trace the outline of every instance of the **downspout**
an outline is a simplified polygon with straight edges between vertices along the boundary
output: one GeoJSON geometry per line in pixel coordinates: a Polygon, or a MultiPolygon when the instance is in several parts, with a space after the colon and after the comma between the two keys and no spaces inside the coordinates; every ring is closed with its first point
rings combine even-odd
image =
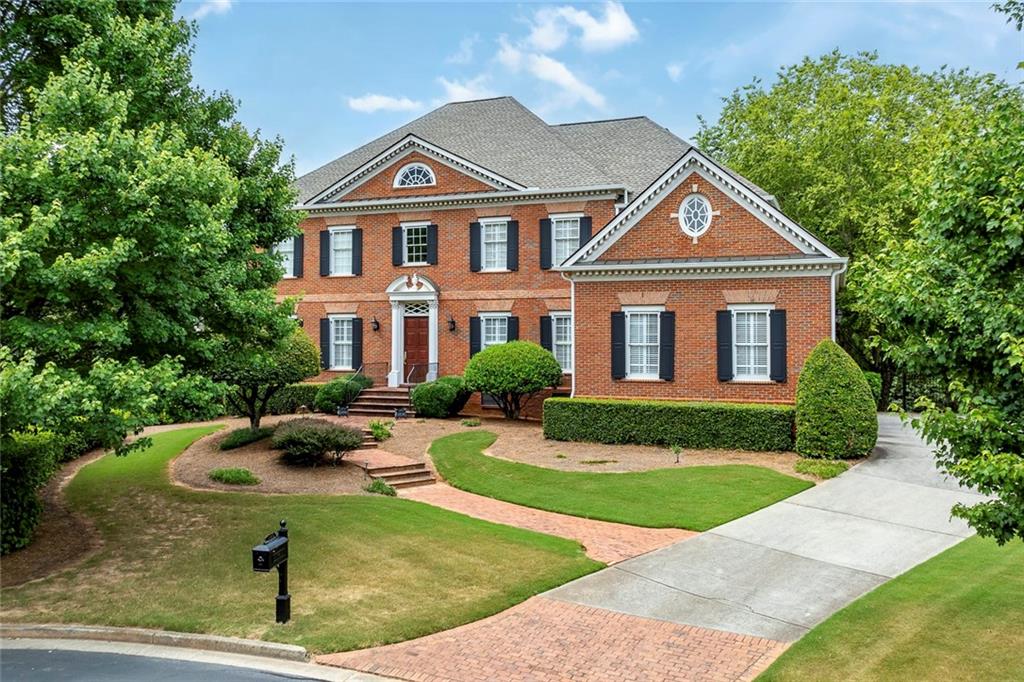
{"type": "Polygon", "coordinates": [[[571,378],[571,387],[570,398],[575,397],[576,387],[576,333],[575,329],[576,325],[575,306],[575,281],[565,276],[565,272],[560,272],[560,276],[565,280],[570,282],[570,310],[572,325],[572,358],[573,362],[571,378]]]}
{"type": "Polygon", "coordinates": [[[838,277],[847,271],[848,263],[843,263],[841,268],[834,270],[831,279],[831,339],[836,342],[837,330],[837,315],[836,302],[838,282],[838,277]]]}

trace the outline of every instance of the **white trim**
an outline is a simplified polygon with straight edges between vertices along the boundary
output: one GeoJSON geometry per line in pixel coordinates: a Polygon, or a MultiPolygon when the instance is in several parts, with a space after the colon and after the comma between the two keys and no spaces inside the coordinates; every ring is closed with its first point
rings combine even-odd
{"type": "Polygon", "coordinates": [[[556,268],[569,279],[587,281],[632,280],[732,279],[756,277],[796,277],[831,276],[833,272],[845,270],[847,258],[794,258],[790,259],[769,259],[757,261],[685,261],[661,263],[598,263],[556,268]]]}
{"type": "Polygon", "coordinates": [[[331,225],[333,226],[328,226],[327,230],[333,234],[339,232],[352,231],[359,228],[355,225],[331,225]]]}
{"type": "MultiPolygon", "coordinates": [[[[480,351],[490,347],[486,342],[486,330],[485,321],[489,319],[506,319],[505,335],[505,339],[502,343],[506,343],[509,341],[508,336],[508,331],[507,320],[512,317],[511,312],[478,312],[477,316],[480,320],[480,351]]],[[[490,344],[491,345],[500,345],[500,343],[490,344]]]]}
{"type": "Polygon", "coordinates": [[[413,189],[419,187],[429,187],[437,185],[436,172],[427,164],[422,162],[416,161],[402,166],[395,174],[392,185],[393,189],[413,189]],[[431,182],[415,185],[399,185],[398,183],[403,174],[412,167],[421,167],[427,170],[431,179],[431,182]]]}
{"type": "Polygon", "coordinates": [[[511,217],[489,217],[477,219],[480,226],[480,268],[479,273],[511,272],[508,268],[508,251],[509,239],[508,224],[512,221],[511,217]],[[485,266],[486,258],[486,238],[485,231],[487,227],[493,227],[499,225],[504,227],[505,233],[504,247],[505,259],[505,263],[503,267],[495,268],[489,268],[485,266]]]}
{"type": "Polygon", "coordinates": [[[837,291],[843,276],[847,269],[847,265],[844,261],[842,268],[836,270],[832,273],[830,291],[831,330],[831,339],[836,342],[837,334],[837,291]]]}
{"type": "Polygon", "coordinates": [[[744,303],[740,304],[730,304],[726,307],[731,313],[731,332],[732,340],[731,347],[733,379],[729,380],[733,383],[772,383],[771,376],[771,312],[776,309],[774,304],[758,303],[744,303]],[[737,359],[736,312],[763,312],[768,313],[766,317],[766,371],[764,375],[755,375],[737,376],[737,359]]]}
{"type": "Polygon", "coordinates": [[[429,227],[432,223],[429,221],[413,221],[409,222],[400,222],[400,226],[402,230],[402,267],[408,267],[412,266],[417,267],[430,265],[427,259],[429,258],[429,227]],[[408,230],[412,228],[427,228],[424,245],[424,261],[410,261],[408,254],[408,230]]]}
{"type": "Polygon", "coordinates": [[[556,324],[555,323],[556,319],[565,318],[569,319],[569,362],[568,367],[563,367],[563,374],[569,374],[574,373],[575,359],[575,328],[572,310],[568,311],[549,311],[548,316],[551,321],[551,339],[552,347],[551,352],[557,358],[555,351],[557,346],[556,324]]]}
{"type": "Polygon", "coordinates": [[[404,309],[406,303],[419,302],[426,302],[428,306],[428,362],[431,367],[426,376],[427,382],[437,378],[439,350],[438,343],[439,315],[438,290],[436,286],[429,278],[417,274],[399,277],[392,281],[385,290],[390,302],[392,312],[390,369],[388,375],[388,387],[396,387],[404,382],[405,357],[404,350],[404,309]],[[409,285],[409,277],[414,280],[412,288],[409,285]]]}
{"type": "Polygon", "coordinates": [[[660,202],[695,172],[742,205],[802,252],[833,258],[840,257],[806,230],[783,213],[769,201],[753,192],[728,171],[695,148],[692,148],[643,192],[635,197],[626,208],[595,234],[589,242],[564,263],[562,267],[571,267],[583,259],[592,260],[596,259],[643,218],[660,202]]]}
{"type": "MultiPolygon", "coordinates": [[[[661,351],[661,327],[660,316],[665,310],[665,305],[631,305],[621,307],[621,311],[625,314],[625,336],[624,340],[625,358],[625,367],[626,373],[623,380],[660,381],[661,351]],[[656,328],[656,340],[654,344],[657,352],[656,369],[654,373],[634,373],[630,371],[630,315],[656,315],[657,319],[656,328]]],[[[644,343],[649,346],[649,342],[644,343]]]]}
{"type": "Polygon", "coordinates": [[[575,310],[575,281],[566,277],[565,272],[559,274],[563,279],[569,281],[570,285],[570,314],[572,318],[573,331],[572,332],[572,343],[573,371],[571,376],[570,397],[576,397],[576,375],[575,368],[576,346],[576,336],[575,323],[576,319],[575,310]]]}
{"type": "Polygon", "coordinates": [[[493,172],[466,159],[445,150],[414,135],[410,134],[308,200],[305,204],[314,204],[325,198],[335,196],[348,186],[356,187],[367,179],[367,175],[373,175],[375,171],[415,151],[419,151],[465,174],[474,175],[488,184],[500,188],[526,190],[526,186],[493,172]]]}
{"type": "Polygon", "coordinates": [[[582,228],[582,219],[587,216],[585,213],[577,212],[569,213],[548,213],[548,219],[551,223],[550,236],[551,264],[552,268],[560,267],[562,263],[570,259],[572,255],[578,251],[580,247],[579,241],[582,228]],[[577,235],[576,236],[576,249],[571,250],[565,258],[560,260],[557,257],[557,233],[554,223],[557,220],[576,220],[577,235]]]}
{"type": "Polygon", "coordinates": [[[355,264],[354,240],[351,251],[351,260],[349,266],[349,272],[334,272],[334,239],[335,235],[346,233],[351,233],[358,229],[356,225],[333,225],[326,228],[329,233],[328,247],[329,253],[328,258],[329,272],[328,277],[353,277],[357,275],[353,272],[355,264]]]}
{"type": "Polygon", "coordinates": [[[613,200],[623,192],[620,186],[587,186],[585,187],[516,190],[402,197],[382,197],[316,204],[295,204],[291,209],[305,212],[314,216],[323,216],[393,212],[397,210],[436,209],[441,210],[491,206],[495,205],[510,206],[585,199],[590,200],[613,200]]]}

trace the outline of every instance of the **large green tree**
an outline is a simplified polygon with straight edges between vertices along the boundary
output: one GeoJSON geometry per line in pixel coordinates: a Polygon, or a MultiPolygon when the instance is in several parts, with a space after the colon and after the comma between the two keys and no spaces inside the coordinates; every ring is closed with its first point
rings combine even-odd
{"type": "Polygon", "coordinates": [[[1019,88],[1005,87],[975,126],[949,131],[930,166],[914,176],[921,213],[907,239],[891,239],[879,255],[859,262],[865,302],[898,334],[880,341],[884,351],[915,372],[948,376],[955,407],[940,408],[925,400],[918,406],[924,410],[916,422],[936,448],[941,465],[959,480],[994,498],[974,505],[957,505],[953,511],[984,536],[993,537],[1001,544],[1016,537],[1024,541],[1024,95],[1019,88]]]}
{"type": "MultiPolygon", "coordinates": [[[[989,110],[1000,85],[992,76],[945,70],[930,74],[907,66],[882,64],[872,52],[850,57],[835,51],[816,59],[807,59],[781,70],[770,88],[757,80],[727,96],[717,123],[702,120],[696,141],[704,150],[776,195],[783,210],[852,261],[878,251],[890,236],[906,236],[918,209],[910,189],[910,177],[933,159],[937,142],[948,131],[965,127],[989,110]]],[[[889,331],[881,327],[882,321],[855,302],[861,284],[853,270],[841,295],[840,343],[860,362],[884,371],[883,399],[887,401],[894,369],[868,340],[889,331]]]]}

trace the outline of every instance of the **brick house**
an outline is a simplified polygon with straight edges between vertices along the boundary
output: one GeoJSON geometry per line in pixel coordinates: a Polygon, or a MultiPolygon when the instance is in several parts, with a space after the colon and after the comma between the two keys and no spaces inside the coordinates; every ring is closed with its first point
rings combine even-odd
{"type": "Polygon", "coordinates": [[[564,392],[576,395],[792,402],[796,378],[811,347],[835,333],[835,295],[847,262],[781,212],[771,196],[645,117],[550,126],[511,97],[447,104],[297,179],[298,209],[307,212],[300,237],[277,246],[287,271],[277,290],[280,296],[301,296],[296,312],[306,331],[321,345],[324,380],[361,368],[379,384],[394,388],[460,372],[472,354],[490,345],[518,338],[537,342],[552,350],[565,371],[564,392]]]}

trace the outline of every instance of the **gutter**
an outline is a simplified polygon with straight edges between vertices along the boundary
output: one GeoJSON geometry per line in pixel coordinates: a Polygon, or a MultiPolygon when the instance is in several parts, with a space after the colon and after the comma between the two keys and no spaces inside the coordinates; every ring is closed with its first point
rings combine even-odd
{"type": "Polygon", "coordinates": [[[837,335],[837,312],[836,301],[838,286],[838,282],[842,277],[848,268],[848,261],[844,257],[842,267],[836,270],[832,273],[831,280],[830,294],[831,300],[831,336],[833,341],[836,341],[837,335]]]}
{"type": "Polygon", "coordinates": [[[570,283],[570,311],[572,323],[572,362],[571,385],[570,398],[574,398],[576,393],[576,356],[576,326],[575,303],[575,281],[568,277],[564,271],[559,273],[562,278],[570,283]]]}

